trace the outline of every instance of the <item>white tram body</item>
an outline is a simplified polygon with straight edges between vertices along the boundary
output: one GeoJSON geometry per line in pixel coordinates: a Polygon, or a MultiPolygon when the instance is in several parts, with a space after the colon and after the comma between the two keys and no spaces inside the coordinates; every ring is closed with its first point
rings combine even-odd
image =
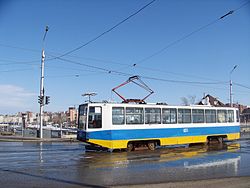
{"type": "Polygon", "coordinates": [[[197,143],[205,143],[214,138],[224,140],[234,140],[240,138],[240,130],[239,113],[237,108],[227,107],[215,107],[203,105],[187,106],[174,106],[158,104],[140,104],[118,103],[87,103],[79,106],[79,115],[77,139],[84,142],[110,149],[123,149],[140,144],[147,144],[149,143],[160,146],[197,143]]]}

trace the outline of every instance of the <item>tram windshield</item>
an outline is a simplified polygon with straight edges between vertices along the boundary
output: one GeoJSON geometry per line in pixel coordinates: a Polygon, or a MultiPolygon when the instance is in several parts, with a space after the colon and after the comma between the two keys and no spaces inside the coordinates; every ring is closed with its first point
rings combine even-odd
{"type": "Polygon", "coordinates": [[[102,110],[100,106],[91,107],[90,105],[89,109],[88,122],[88,128],[102,128],[102,110]]]}

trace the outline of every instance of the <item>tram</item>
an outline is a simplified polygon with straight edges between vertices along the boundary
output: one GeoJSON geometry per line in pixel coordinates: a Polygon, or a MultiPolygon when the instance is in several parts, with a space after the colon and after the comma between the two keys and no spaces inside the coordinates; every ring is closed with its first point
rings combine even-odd
{"type": "Polygon", "coordinates": [[[115,103],[96,102],[92,103],[81,104],[79,107],[78,126],[77,139],[91,145],[100,147],[112,150],[117,149],[126,149],[130,151],[134,150],[135,148],[143,145],[148,147],[150,150],[154,150],[158,146],[162,146],[183,144],[208,143],[214,140],[221,142],[229,140],[235,140],[240,138],[240,131],[239,112],[237,108],[229,107],[215,107],[208,105],[180,106],[172,106],[164,104],[143,104],[121,103],[115,103]]]}

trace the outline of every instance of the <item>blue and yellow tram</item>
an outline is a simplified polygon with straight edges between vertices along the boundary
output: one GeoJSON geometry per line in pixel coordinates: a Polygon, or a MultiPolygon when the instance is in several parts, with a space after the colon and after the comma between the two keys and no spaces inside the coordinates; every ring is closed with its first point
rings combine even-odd
{"type": "Polygon", "coordinates": [[[221,141],[240,139],[240,130],[239,113],[237,108],[227,107],[215,107],[203,105],[187,106],[173,106],[158,104],[141,104],[119,103],[87,103],[79,106],[79,112],[78,131],[77,136],[78,140],[94,145],[109,149],[127,149],[130,151],[136,147],[142,145],[147,145],[149,149],[154,150],[156,146],[161,146],[182,144],[203,143],[207,143],[213,140],[221,141]]]}

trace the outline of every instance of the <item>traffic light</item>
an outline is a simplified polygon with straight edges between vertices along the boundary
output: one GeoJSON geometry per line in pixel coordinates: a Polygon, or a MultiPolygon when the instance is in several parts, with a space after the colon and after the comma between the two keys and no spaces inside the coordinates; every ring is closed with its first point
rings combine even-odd
{"type": "Polygon", "coordinates": [[[40,104],[44,104],[44,96],[38,96],[38,103],[40,104]]]}
{"type": "Polygon", "coordinates": [[[45,104],[48,105],[50,102],[50,96],[46,96],[45,100],[45,104]]]}

